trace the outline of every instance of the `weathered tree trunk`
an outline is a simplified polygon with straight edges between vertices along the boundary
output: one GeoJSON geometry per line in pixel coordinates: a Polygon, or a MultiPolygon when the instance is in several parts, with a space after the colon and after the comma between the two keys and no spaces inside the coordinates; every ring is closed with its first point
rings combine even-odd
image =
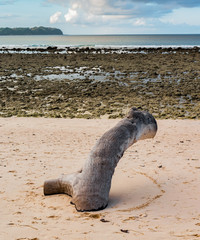
{"type": "Polygon", "coordinates": [[[103,209],[107,206],[111,184],[111,180],[116,166],[126,149],[132,145],[136,141],[149,138],[153,138],[155,136],[157,129],[157,124],[155,119],[150,113],[132,108],[129,112],[126,118],[122,120],[114,127],[105,133],[103,135],[97,142],[93,148],[81,171],[67,175],[62,175],[59,179],[45,181],[44,186],[44,194],[46,195],[64,193],[72,196],[72,203],[75,204],[77,211],[91,211],[103,209]]]}

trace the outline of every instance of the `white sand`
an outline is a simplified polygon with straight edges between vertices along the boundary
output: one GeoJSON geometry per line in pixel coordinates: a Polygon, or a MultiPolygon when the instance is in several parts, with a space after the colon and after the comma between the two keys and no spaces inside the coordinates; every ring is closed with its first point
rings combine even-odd
{"type": "Polygon", "coordinates": [[[70,204],[70,197],[63,195],[43,196],[43,182],[48,179],[56,178],[63,173],[70,173],[80,169],[88,155],[97,138],[114,125],[118,120],[47,119],[41,118],[0,118],[0,240],[23,240],[27,239],[38,240],[46,239],[50,240],[83,239],[91,240],[128,239],[151,240],[160,239],[164,240],[189,239],[200,239],[200,121],[194,120],[159,120],[157,136],[152,140],[139,141],[127,150],[117,167],[113,179],[109,205],[105,210],[96,212],[80,213],[75,210],[74,206],[70,204]]]}

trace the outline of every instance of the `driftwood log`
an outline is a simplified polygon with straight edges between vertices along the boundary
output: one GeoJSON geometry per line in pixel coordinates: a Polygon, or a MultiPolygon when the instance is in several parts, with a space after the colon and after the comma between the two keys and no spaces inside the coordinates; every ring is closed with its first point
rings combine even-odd
{"type": "Polygon", "coordinates": [[[57,179],[44,181],[44,194],[47,195],[63,193],[72,197],[72,202],[78,211],[91,211],[104,209],[108,203],[110,187],[111,187],[111,180],[116,166],[118,162],[127,148],[137,141],[140,140],[154,137],[157,130],[157,123],[153,116],[149,113],[144,111],[140,111],[133,107],[129,112],[126,118],[122,119],[118,124],[105,133],[103,135],[97,142],[91,151],[89,156],[81,170],[72,174],[63,175],[57,179]]]}

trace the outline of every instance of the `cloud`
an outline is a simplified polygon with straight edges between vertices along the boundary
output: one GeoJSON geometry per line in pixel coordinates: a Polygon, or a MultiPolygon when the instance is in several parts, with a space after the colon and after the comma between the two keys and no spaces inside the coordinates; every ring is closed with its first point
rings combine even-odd
{"type": "Polygon", "coordinates": [[[198,0],[175,0],[177,1],[169,0],[164,0],[166,1],[160,0],[47,0],[50,2],[61,4],[66,6],[67,5],[79,5],[83,10],[91,13],[91,12],[95,15],[107,15],[128,14],[136,14],[138,13],[134,11],[139,9],[141,12],[143,8],[146,9],[146,8],[154,10],[156,6],[164,12],[167,10],[172,12],[174,8],[175,9],[183,7],[189,8],[193,7],[197,7],[200,6],[200,1],[198,0]]]}
{"type": "Polygon", "coordinates": [[[152,4],[156,4],[165,6],[169,6],[173,8],[186,7],[188,8],[192,7],[196,7],[200,6],[200,4],[199,0],[175,0],[177,1],[171,0],[165,0],[167,1],[159,0],[130,0],[131,2],[136,3],[141,2],[139,3],[152,4]]]}
{"type": "Polygon", "coordinates": [[[65,16],[64,15],[66,22],[69,22],[74,23],[76,20],[78,16],[78,14],[76,10],[69,8],[67,15],[66,13],[65,16]]]}
{"type": "Polygon", "coordinates": [[[136,20],[133,24],[136,26],[142,26],[146,25],[146,20],[145,22],[144,18],[138,18],[140,19],[136,19],[136,20]]]}
{"type": "Polygon", "coordinates": [[[198,8],[194,8],[196,9],[190,8],[182,8],[173,10],[173,12],[169,14],[168,15],[161,18],[160,21],[164,23],[169,23],[174,25],[187,24],[185,25],[196,26],[200,26],[200,7],[198,8]]]}
{"type": "Polygon", "coordinates": [[[14,4],[15,1],[16,3],[16,0],[1,0],[0,3],[0,5],[9,5],[14,4]]]}
{"type": "Polygon", "coordinates": [[[177,1],[169,0],[164,1],[162,0],[47,0],[50,2],[57,4],[61,4],[67,8],[67,12],[64,16],[67,23],[76,24],[82,24],[80,25],[89,24],[96,25],[107,22],[109,24],[113,23],[117,25],[117,21],[118,22],[126,24],[126,21],[130,20],[134,26],[143,26],[147,25],[148,19],[160,19],[163,17],[168,15],[177,9],[186,8],[192,8],[200,6],[200,0],[175,0],[177,1]]]}
{"type": "Polygon", "coordinates": [[[57,12],[50,17],[50,23],[53,24],[59,21],[59,17],[60,17],[62,13],[58,11],[59,12],[57,12]]]}
{"type": "Polygon", "coordinates": [[[7,13],[3,14],[0,14],[0,18],[3,19],[16,18],[20,17],[19,16],[19,15],[7,13]]]}

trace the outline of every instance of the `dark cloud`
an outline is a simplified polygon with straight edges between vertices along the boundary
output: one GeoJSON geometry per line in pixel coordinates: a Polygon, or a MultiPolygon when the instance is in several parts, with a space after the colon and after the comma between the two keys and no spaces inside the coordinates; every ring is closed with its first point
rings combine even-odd
{"type": "Polygon", "coordinates": [[[141,3],[152,4],[157,3],[155,4],[167,6],[168,5],[176,7],[196,7],[200,6],[200,1],[198,0],[175,0],[177,1],[169,0],[150,0],[152,1],[146,0],[131,0],[131,2],[136,3],[141,3]]]}
{"type": "Polygon", "coordinates": [[[134,10],[138,10],[139,13],[144,13],[148,15],[159,15],[157,16],[171,12],[175,9],[181,8],[183,7],[187,8],[198,7],[200,6],[200,0],[178,0],[176,1],[168,0],[121,0],[115,1],[117,0],[107,0],[107,3],[111,6],[115,8],[119,7],[120,8],[124,10],[125,9],[130,12],[134,13],[134,10]],[[152,12],[148,14],[148,11],[152,12]]]}

